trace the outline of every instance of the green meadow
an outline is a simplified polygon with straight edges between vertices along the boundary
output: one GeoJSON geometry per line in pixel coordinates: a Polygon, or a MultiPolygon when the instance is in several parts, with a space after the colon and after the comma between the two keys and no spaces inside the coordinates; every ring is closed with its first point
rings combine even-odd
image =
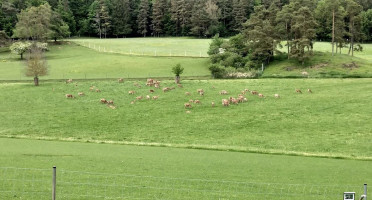
{"type": "Polygon", "coordinates": [[[315,44],[315,57],[303,66],[292,60],[282,59],[269,64],[260,79],[212,80],[208,68],[210,61],[205,56],[211,39],[168,38],[125,38],[121,39],[73,39],[58,45],[51,44],[46,56],[49,67],[49,75],[40,78],[40,87],[33,86],[32,78],[23,76],[24,63],[18,56],[6,51],[0,52],[0,181],[0,199],[50,199],[51,193],[52,166],[57,166],[57,199],[271,199],[341,199],[344,191],[354,191],[362,195],[363,183],[371,183],[372,139],[372,92],[372,44],[364,45],[364,52],[355,52],[355,57],[347,56],[345,48],[342,55],[330,56],[330,43],[319,42],[315,44]],[[221,100],[236,97],[246,89],[259,91],[264,98],[249,93],[243,94],[248,101],[226,107],[222,106],[221,100]],[[181,77],[182,88],[174,83],[171,68],[179,62],[185,69],[181,77]],[[160,89],[144,85],[149,77],[162,81],[160,89]],[[114,101],[112,108],[100,102],[102,98],[114,101]],[[192,109],[183,106],[191,100],[200,100],[201,104],[191,103],[192,109]],[[163,87],[175,87],[170,92],[162,92],[163,87]],[[206,93],[202,97],[196,92],[202,88],[206,93]],[[228,91],[229,95],[219,95],[222,90],[228,91]],[[124,78],[124,83],[118,83],[117,78],[124,78]],[[75,98],[66,98],[65,94],[72,94],[75,98]],[[72,83],[66,84],[65,79],[73,79],[72,83]],[[129,95],[128,91],[135,91],[135,95],[129,95]],[[296,93],[295,89],[301,89],[302,93],[296,93]],[[275,98],[273,94],[279,94],[281,98],[275,98]],[[151,98],[158,95],[157,101],[151,98]]]}
{"type": "MultiPolygon", "coordinates": [[[[172,77],[171,68],[179,62],[185,69],[184,76],[193,77],[209,77],[208,62],[208,58],[170,57],[129,56],[112,53],[104,53],[80,46],[74,43],[67,43],[63,45],[50,45],[50,51],[46,53],[46,57],[49,68],[49,75],[40,78],[45,79],[83,79],[126,78],[166,77],[172,77]]],[[[27,80],[31,78],[24,76],[24,61],[21,61],[19,55],[15,55],[8,52],[0,53],[0,80],[27,80]]]]}
{"type": "Polygon", "coordinates": [[[283,200],[294,199],[302,199],[306,200],[317,199],[339,199],[345,191],[353,191],[360,195],[363,191],[363,184],[371,181],[372,173],[370,169],[371,161],[317,158],[293,156],[214,151],[158,147],[149,147],[129,145],[95,144],[72,142],[65,142],[0,138],[0,194],[0,199],[28,199],[33,200],[50,199],[51,193],[52,166],[57,166],[57,199],[162,199],[279,199],[283,200]]]}
{"type": "Polygon", "coordinates": [[[260,79],[256,80],[182,80],[183,88],[179,88],[171,81],[163,81],[161,87],[176,87],[176,89],[166,93],[161,90],[145,86],[145,81],[126,81],[120,85],[117,81],[82,81],[69,84],[62,82],[42,82],[40,87],[35,87],[30,83],[0,83],[0,101],[7,102],[0,105],[1,114],[0,118],[1,136],[8,137],[35,138],[40,139],[89,141],[130,144],[145,144],[161,146],[170,146],[268,153],[321,156],[339,158],[371,159],[371,140],[372,126],[369,121],[372,117],[371,91],[372,79],[260,79]],[[227,107],[222,107],[221,100],[231,97],[237,97],[243,89],[257,90],[266,97],[262,99],[255,95],[246,94],[247,102],[227,107]],[[192,104],[191,113],[187,113],[183,105],[191,100],[200,100],[201,104],[192,104]],[[114,101],[116,109],[112,109],[99,102],[101,98],[114,101]],[[196,89],[205,89],[205,96],[199,96],[196,89]],[[146,100],[147,96],[159,96],[159,100],[146,100]],[[67,100],[64,94],[73,94],[76,98],[67,100]],[[90,86],[100,89],[99,93],[89,90],[90,86]],[[229,95],[219,95],[220,90],[227,90],[229,95]],[[139,95],[145,98],[131,104],[139,95]],[[128,95],[129,90],[137,91],[135,95],[128,95]],[[302,89],[303,94],[296,93],[294,89],[302,89]],[[86,96],[77,96],[78,92],[84,92],[86,96]],[[281,98],[275,99],[273,94],[279,94],[281,98]],[[309,87],[314,93],[306,92],[309,87]],[[153,95],[148,91],[155,89],[153,95]],[[210,105],[215,101],[216,107],[210,105]],[[190,97],[184,94],[190,92],[190,97]]]}

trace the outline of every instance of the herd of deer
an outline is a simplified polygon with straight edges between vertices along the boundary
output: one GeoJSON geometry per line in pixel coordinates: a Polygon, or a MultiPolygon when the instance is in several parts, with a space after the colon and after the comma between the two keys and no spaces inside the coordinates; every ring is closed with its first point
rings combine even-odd
{"type": "MultiPolygon", "coordinates": [[[[222,100],[222,106],[228,107],[232,104],[236,104],[243,103],[248,101],[245,96],[248,92],[252,95],[256,95],[260,98],[265,98],[265,96],[257,91],[253,90],[245,89],[236,97],[230,97],[222,100]]],[[[157,100],[160,96],[154,96],[146,95],[145,97],[141,96],[137,96],[130,104],[135,104],[135,102],[144,99],[151,100],[157,100]]],[[[161,82],[153,79],[147,79],[146,86],[153,87],[160,89],[161,82]]],[[[102,104],[106,104],[110,109],[116,109],[113,100],[107,100],[103,98],[99,100],[102,104]]],[[[184,103],[184,108],[189,109],[187,108],[192,108],[192,104],[202,104],[200,100],[194,100],[190,99],[188,103],[184,103]]],[[[165,93],[175,89],[175,87],[165,87],[161,90],[165,93]]],[[[205,91],[202,89],[197,89],[197,93],[202,97],[205,95],[205,91]]],[[[92,85],[89,89],[90,91],[101,92],[99,89],[92,85]]],[[[229,94],[225,89],[219,92],[220,95],[227,95],[229,94]]],[[[135,95],[137,91],[131,90],[127,92],[130,95],[135,95]]],[[[66,98],[76,98],[71,94],[65,94],[66,98]]],[[[123,83],[125,81],[121,78],[117,80],[119,83],[123,83]]],[[[295,92],[302,94],[302,91],[299,89],[295,89],[295,92]]],[[[65,83],[73,83],[72,79],[68,79],[65,83]]],[[[78,96],[82,96],[86,95],[82,92],[78,92],[78,96]]],[[[274,98],[280,98],[280,94],[274,94],[274,98]]],[[[134,83],[134,86],[141,88],[141,87],[138,83],[134,83]]],[[[210,106],[214,107],[217,105],[212,101],[210,106]]],[[[154,88],[149,90],[151,94],[155,92],[154,88]]],[[[185,92],[186,97],[192,94],[189,92],[185,92]]],[[[177,84],[178,88],[183,88],[182,84],[177,84]]],[[[312,89],[307,89],[308,93],[312,93],[312,89]]],[[[188,110],[187,113],[191,113],[188,110]]],[[[214,86],[211,87],[215,88],[214,86]]]]}

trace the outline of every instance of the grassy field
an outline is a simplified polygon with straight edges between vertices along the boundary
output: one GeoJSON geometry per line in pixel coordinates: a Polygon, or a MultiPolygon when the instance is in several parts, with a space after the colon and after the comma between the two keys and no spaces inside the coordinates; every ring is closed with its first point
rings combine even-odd
{"type": "MultiPolygon", "coordinates": [[[[128,78],[165,77],[172,77],[171,67],[180,62],[185,69],[183,76],[206,79],[210,78],[210,73],[208,69],[210,63],[208,58],[200,58],[184,57],[184,48],[191,52],[201,52],[205,57],[209,45],[210,39],[166,38],[129,38],[127,39],[78,39],[70,40],[79,44],[71,43],[63,45],[51,45],[50,50],[46,56],[50,69],[50,74],[42,78],[47,79],[90,79],[117,78],[121,77],[128,78]],[[151,53],[147,53],[142,56],[142,52],[152,52],[159,47],[159,50],[156,57],[151,53]],[[166,49],[174,49],[171,57],[166,49]],[[125,51],[129,48],[133,55],[122,55],[124,54],[131,54],[125,51]],[[118,53],[101,52],[105,50],[114,51],[118,53]],[[177,52],[183,52],[178,57],[174,57],[177,52]],[[90,45],[92,49],[80,45],[90,45]],[[161,51],[167,51],[162,56],[161,51]],[[101,51],[98,51],[97,47],[101,47],[101,51]]],[[[302,72],[307,71],[310,77],[318,78],[361,77],[372,77],[372,44],[364,44],[364,52],[356,52],[354,57],[344,54],[331,57],[329,51],[331,47],[329,43],[321,42],[316,42],[315,46],[316,54],[311,61],[302,66],[296,61],[283,59],[279,61],[275,61],[268,66],[262,77],[267,78],[285,77],[289,78],[296,77],[303,77],[302,72]],[[357,65],[345,68],[344,64],[350,64],[354,62],[357,65]]],[[[9,52],[0,52],[0,80],[26,80],[30,78],[24,76],[24,64],[17,55],[10,54],[9,52]]],[[[186,56],[192,56],[190,52],[186,56]]],[[[346,53],[346,49],[342,52],[346,53]]]]}
{"type": "Polygon", "coordinates": [[[356,191],[359,198],[363,190],[363,184],[371,182],[372,173],[370,169],[371,161],[364,161],[259,154],[232,152],[210,151],[157,147],[145,147],[126,145],[95,144],[0,138],[0,199],[26,199],[33,200],[50,199],[51,194],[52,166],[57,166],[57,199],[205,199],[276,199],[289,200],[302,199],[306,200],[317,199],[339,199],[345,191],[356,191]]]}
{"type": "MultiPolygon", "coordinates": [[[[42,82],[40,87],[35,87],[30,83],[0,83],[0,102],[7,102],[0,105],[0,137],[15,137],[38,138],[56,140],[69,140],[141,144],[227,150],[284,154],[307,155],[364,159],[371,159],[372,115],[371,93],[372,79],[327,79],[323,80],[305,79],[292,80],[288,79],[264,79],[262,80],[229,80],[183,81],[184,88],[178,88],[167,93],[156,90],[154,94],[149,94],[149,89],[144,82],[137,82],[141,87],[134,86],[135,82],[130,81],[120,84],[115,81],[90,81],[67,84],[63,82],[42,82]],[[223,108],[220,99],[232,96],[236,97],[245,88],[257,90],[267,97],[262,99],[247,93],[248,102],[223,108]],[[184,104],[191,99],[200,99],[202,104],[193,106],[190,114],[185,113],[184,104]],[[99,102],[101,98],[113,99],[118,109],[112,110],[99,102]],[[158,95],[159,100],[141,100],[131,104],[135,96],[158,95]],[[77,92],[85,92],[86,96],[66,100],[65,95],[69,93],[77,96],[77,92]],[[98,93],[88,91],[93,84],[103,92],[98,93]],[[205,96],[201,97],[195,92],[199,88],[205,89],[205,96]],[[218,95],[222,89],[231,92],[228,96],[218,95]],[[304,94],[295,94],[295,88],[303,89],[304,94]],[[128,90],[135,90],[137,95],[128,95],[128,90]],[[275,93],[281,94],[281,99],[274,99],[275,93]],[[211,101],[216,102],[217,107],[211,107],[211,101]],[[306,92],[307,87],[313,90],[312,94],[306,92]],[[184,95],[187,91],[192,93],[191,97],[184,95]]],[[[169,81],[164,81],[161,87],[171,87],[176,85],[169,81]]]]}
{"type": "MultiPolygon", "coordinates": [[[[128,56],[110,53],[102,53],[71,43],[63,45],[50,45],[50,51],[45,55],[49,66],[49,75],[41,78],[46,79],[66,79],[70,78],[75,79],[117,78],[121,77],[126,78],[161,77],[172,77],[171,68],[179,62],[185,68],[183,76],[209,76],[208,64],[209,62],[208,58],[156,57],[128,56]]],[[[24,63],[20,60],[20,56],[7,53],[0,53],[0,67],[0,80],[24,80],[31,78],[25,77],[23,71],[24,67],[24,63]]]]}
{"type": "Polygon", "coordinates": [[[112,51],[123,54],[144,55],[154,56],[155,54],[158,56],[179,56],[204,57],[208,57],[207,53],[211,39],[201,39],[179,38],[154,38],[148,37],[146,38],[135,38],[113,39],[77,39],[69,40],[86,47],[101,51],[112,51]]]}

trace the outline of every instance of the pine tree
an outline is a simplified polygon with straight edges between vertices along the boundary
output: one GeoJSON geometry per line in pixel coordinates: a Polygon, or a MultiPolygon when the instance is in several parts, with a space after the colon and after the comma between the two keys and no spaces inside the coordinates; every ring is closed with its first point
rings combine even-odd
{"type": "Polygon", "coordinates": [[[237,31],[239,32],[240,31],[243,29],[243,23],[245,23],[247,19],[243,4],[241,3],[244,1],[240,0],[233,0],[232,4],[233,6],[232,14],[234,18],[233,22],[234,24],[233,28],[237,31]]]}
{"type": "Polygon", "coordinates": [[[293,17],[291,27],[292,27],[291,31],[293,35],[293,39],[290,44],[291,48],[290,52],[290,56],[296,59],[303,64],[309,58],[313,55],[313,41],[316,36],[316,29],[317,24],[313,16],[313,14],[308,7],[302,7],[293,13],[293,17]]]}
{"type": "Polygon", "coordinates": [[[191,31],[192,34],[200,37],[205,35],[207,31],[209,24],[210,18],[209,20],[208,14],[205,9],[206,5],[206,1],[204,0],[198,0],[194,5],[193,11],[192,12],[193,14],[191,18],[191,22],[192,26],[191,31]]]}
{"type": "Polygon", "coordinates": [[[139,11],[137,19],[138,27],[138,33],[143,35],[143,37],[146,37],[146,33],[148,32],[149,14],[150,7],[149,2],[148,0],[141,0],[139,7],[139,11]]]}
{"type": "Polygon", "coordinates": [[[73,35],[77,34],[76,33],[76,24],[74,16],[70,8],[69,1],[67,0],[60,0],[58,3],[57,7],[57,11],[60,15],[63,21],[66,22],[69,28],[70,33],[73,35]]]}
{"type": "Polygon", "coordinates": [[[287,50],[288,60],[290,57],[290,46],[289,41],[292,40],[291,29],[291,24],[293,16],[294,8],[293,9],[293,4],[291,5],[292,4],[283,6],[282,10],[277,13],[276,22],[276,26],[277,32],[282,40],[286,40],[287,42],[286,47],[287,45],[287,50]]]}
{"type": "Polygon", "coordinates": [[[350,45],[349,52],[348,54],[353,56],[354,54],[354,43],[362,38],[361,31],[361,18],[360,14],[362,11],[363,7],[353,0],[346,0],[346,10],[348,17],[349,21],[349,25],[350,45]]]}
{"type": "Polygon", "coordinates": [[[271,58],[273,57],[273,54],[276,49],[277,44],[281,40],[276,40],[275,35],[276,35],[275,26],[270,22],[269,11],[263,6],[257,6],[254,13],[252,14],[250,19],[244,24],[244,28],[245,28],[243,32],[246,39],[251,61],[255,62],[256,66],[262,63],[269,63],[271,58]]]}
{"type": "Polygon", "coordinates": [[[132,32],[131,23],[131,9],[129,0],[113,0],[113,4],[115,5],[113,9],[112,18],[113,30],[113,34],[117,36],[117,37],[122,36],[128,35],[132,32]]]}
{"type": "Polygon", "coordinates": [[[165,0],[156,0],[153,5],[152,20],[152,25],[155,37],[156,36],[160,36],[160,34],[164,33],[164,29],[166,16],[167,8],[167,1],[165,0]]]}

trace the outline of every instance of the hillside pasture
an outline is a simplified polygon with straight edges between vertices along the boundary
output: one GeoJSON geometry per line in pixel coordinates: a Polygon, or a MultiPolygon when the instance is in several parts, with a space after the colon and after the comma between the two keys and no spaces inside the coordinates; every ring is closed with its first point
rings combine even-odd
{"type": "Polygon", "coordinates": [[[265,79],[261,80],[234,80],[182,81],[183,88],[179,88],[171,81],[163,81],[160,87],[176,87],[167,93],[153,87],[145,86],[145,81],[126,81],[119,83],[115,81],[80,81],[69,84],[62,82],[42,82],[40,87],[34,87],[31,83],[0,83],[0,102],[7,102],[0,105],[0,125],[1,129],[0,136],[11,137],[100,142],[209,149],[296,155],[303,155],[340,158],[371,159],[370,138],[372,137],[371,114],[371,79],[327,79],[323,80],[303,79],[294,80],[284,79],[265,79]],[[236,97],[245,89],[255,90],[263,94],[265,98],[260,98],[256,95],[244,94],[248,101],[238,105],[222,106],[221,100],[236,97]],[[114,101],[115,110],[99,101],[103,98],[114,101]],[[191,103],[192,108],[186,110],[183,105],[191,100],[200,100],[201,104],[191,103]],[[158,96],[157,100],[146,100],[147,94],[151,97],[158,96]],[[205,94],[201,96],[197,93],[197,89],[203,89],[205,94]],[[228,95],[219,95],[221,90],[228,90],[228,95]],[[72,94],[75,98],[66,98],[65,94],[72,94]],[[302,94],[296,93],[294,89],[302,89],[302,94]],[[78,96],[78,92],[84,92],[86,96],[78,96]],[[134,95],[127,94],[131,90],[135,91],[134,95]],[[279,94],[281,98],[274,98],[274,94],[279,94]],[[95,86],[93,91],[88,90],[91,86],[95,86]],[[135,99],[142,95],[141,101],[135,99]],[[313,93],[307,93],[309,87],[313,93]],[[102,92],[94,92],[97,88],[102,92]],[[152,88],[155,93],[149,93],[152,88]],[[216,106],[212,107],[214,101],[216,106]],[[190,92],[190,96],[185,95],[190,92]]]}
{"type": "MultiPolygon", "coordinates": [[[[42,77],[42,79],[66,79],[70,78],[77,79],[86,79],[125,78],[135,78],[158,77],[172,77],[171,68],[179,62],[185,68],[183,76],[188,77],[203,77],[203,79],[211,77],[208,68],[209,58],[169,57],[129,56],[111,53],[103,53],[68,42],[61,45],[50,45],[50,50],[46,54],[46,58],[49,68],[49,75],[42,77]]],[[[0,80],[25,80],[30,78],[24,76],[24,61],[20,60],[20,56],[12,54],[9,52],[0,53],[0,80]]]]}
{"type": "Polygon", "coordinates": [[[162,56],[173,57],[171,56],[188,57],[208,57],[207,53],[211,39],[180,38],[175,37],[167,38],[161,38],[148,37],[144,38],[128,38],[106,39],[88,39],[90,38],[75,39],[69,40],[81,45],[101,52],[106,51],[111,51],[116,52],[122,54],[131,55],[162,56]]]}

